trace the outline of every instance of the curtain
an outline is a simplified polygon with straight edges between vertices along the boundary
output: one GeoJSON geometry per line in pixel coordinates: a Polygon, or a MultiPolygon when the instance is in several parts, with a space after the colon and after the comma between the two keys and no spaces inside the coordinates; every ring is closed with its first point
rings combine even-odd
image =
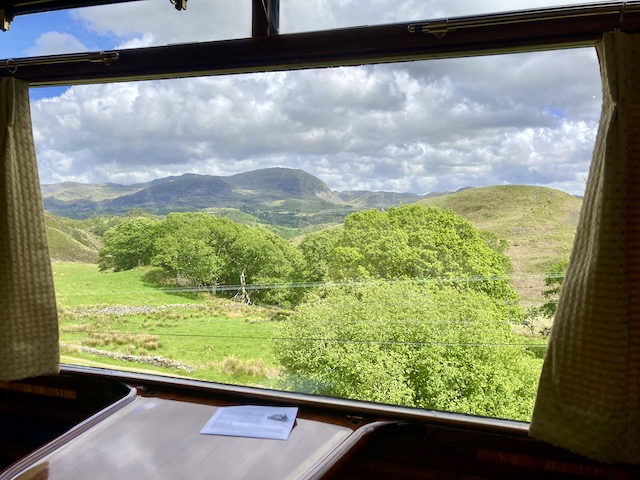
{"type": "Polygon", "coordinates": [[[42,205],[31,123],[28,83],[11,78],[2,78],[0,82],[0,380],[12,380],[59,372],[58,325],[51,267],[47,242],[44,213],[42,205]]]}
{"type": "Polygon", "coordinates": [[[603,107],[580,219],[568,268],[562,289],[542,374],[530,429],[531,436],[601,461],[615,463],[640,463],[640,36],[611,31],[597,46],[603,85],[603,107]]]}

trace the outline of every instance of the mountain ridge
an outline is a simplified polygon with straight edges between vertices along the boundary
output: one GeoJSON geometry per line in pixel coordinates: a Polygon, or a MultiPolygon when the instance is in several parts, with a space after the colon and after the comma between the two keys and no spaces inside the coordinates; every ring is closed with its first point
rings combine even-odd
{"type": "Polygon", "coordinates": [[[234,208],[248,214],[268,217],[272,223],[292,223],[292,216],[307,217],[314,212],[336,210],[334,217],[339,221],[347,214],[363,208],[385,208],[403,203],[412,203],[424,197],[416,194],[389,192],[363,192],[342,193],[332,191],[324,181],[300,169],[274,167],[245,172],[225,177],[188,173],[178,176],[171,176],[132,185],[122,185],[110,183],[96,184],[85,184],[77,182],[66,182],[42,185],[43,203],[46,210],[56,215],[74,218],[86,218],[96,214],[111,214],[120,215],[134,209],[143,209],[154,214],[166,214],[172,211],[188,211],[227,208],[234,208]]]}

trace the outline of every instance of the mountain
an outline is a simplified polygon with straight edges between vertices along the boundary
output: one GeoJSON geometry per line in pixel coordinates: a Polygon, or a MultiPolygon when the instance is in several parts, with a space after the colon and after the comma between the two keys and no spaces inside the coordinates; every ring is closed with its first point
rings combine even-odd
{"type": "Polygon", "coordinates": [[[124,195],[135,193],[143,188],[138,185],[121,185],[112,183],[100,184],[90,184],[75,182],[63,182],[54,184],[45,184],[41,185],[42,194],[43,198],[54,198],[60,201],[72,201],[82,199],[87,201],[94,202],[112,199],[124,195]]]}
{"type": "Polygon", "coordinates": [[[151,211],[160,209],[185,210],[200,210],[221,202],[232,200],[234,195],[233,188],[220,177],[188,174],[178,177],[170,177],[161,182],[152,182],[144,188],[134,193],[117,197],[100,203],[100,209],[108,211],[117,211],[123,209],[140,208],[151,211]]]}
{"type": "Polygon", "coordinates": [[[425,197],[411,193],[383,192],[378,191],[374,192],[366,191],[343,191],[341,192],[335,192],[337,196],[345,202],[355,207],[366,209],[377,208],[387,209],[391,206],[410,203],[414,203],[425,197]]]}
{"type": "Polygon", "coordinates": [[[338,221],[354,210],[329,189],[323,181],[301,170],[284,168],[268,168],[226,177],[190,174],[168,177],[145,183],[127,186],[108,183],[92,185],[69,182],[42,186],[44,208],[55,215],[73,218],[86,218],[95,214],[122,214],[133,209],[143,209],[156,214],[164,214],[174,211],[192,211],[225,208],[234,208],[248,214],[269,217],[270,221],[280,220],[288,225],[295,222],[292,216],[311,215],[321,212],[323,220],[338,221]],[[327,213],[335,209],[339,211],[335,215],[327,213]]]}
{"type": "Polygon", "coordinates": [[[244,192],[250,192],[281,199],[285,198],[304,199],[317,199],[334,204],[345,204],[342,200],[330,190],[326,183],[316,177],[298,169],[281,168],[277,167],[257,170],[234,175],[227,178],[227,182],[244,192]]]}
{"type": "Polygon", "coordinates": [[[446,195],[452,192],[434,192],[423,195],[411,193],[377,191],[373,192],[369,191],[343,191],[341,192],[334,192],[338,197],[348,204],[359,209],[367,209],[374,208],[383,209],[404,204],[414,203],[422,199],[446,195]]]}

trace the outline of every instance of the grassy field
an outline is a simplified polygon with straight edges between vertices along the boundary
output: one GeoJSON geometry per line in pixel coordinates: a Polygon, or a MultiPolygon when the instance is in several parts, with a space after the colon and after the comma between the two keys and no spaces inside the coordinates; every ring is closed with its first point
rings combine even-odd
{"type": "Polygon", "coordinates": [[[100,273],[95,264],[55,263],[53,267],[57,298],[59,306],[63,362],[169,374],[229,383],[269,386],[274,386],[280,373],[274,361],[271,342],[278,310],[237,304],[225,299],[216,299],[205,293],[180,292],[164,286],[158,270],[150,268],[114,273],[100,273]]]}
{"type": "MultiPolygon", "coordinates": [[[[58,302],[62,363],[190,378],[223,383],[281,389],[286,389],[283,372],[274,355],[274,338],[280,336],[279,323],[287,312],[274,307],[247,306],[225,299],[212,297],[209,293],[182,291],[170,287],[174,282],[163,277],[159,269],[147,267],[124,272],[100,272],[95,264],[67,263],[53,263],[53,271],[58,302]]],[[[546,339],[532,334],[522,341],[533,355],[542,360],[546,351],[546,339]]]]}

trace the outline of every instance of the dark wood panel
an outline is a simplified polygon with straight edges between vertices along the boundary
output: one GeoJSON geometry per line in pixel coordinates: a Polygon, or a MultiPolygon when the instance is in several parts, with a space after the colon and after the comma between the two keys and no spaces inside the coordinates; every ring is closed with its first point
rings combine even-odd
{"type": "Polygon", "coordinates": [[[390,478],[445,478],[470,480],[483,479],[543,479],[556,480],[581,479],[613,479],[628,480],[640,478],[640,467],[601,464],[572,453],[532,439],[444,426],[411,424],[392,424],[377,430],[370,439],[334,477],[338,480],[365,478],[377,479],[390,478]]]}

